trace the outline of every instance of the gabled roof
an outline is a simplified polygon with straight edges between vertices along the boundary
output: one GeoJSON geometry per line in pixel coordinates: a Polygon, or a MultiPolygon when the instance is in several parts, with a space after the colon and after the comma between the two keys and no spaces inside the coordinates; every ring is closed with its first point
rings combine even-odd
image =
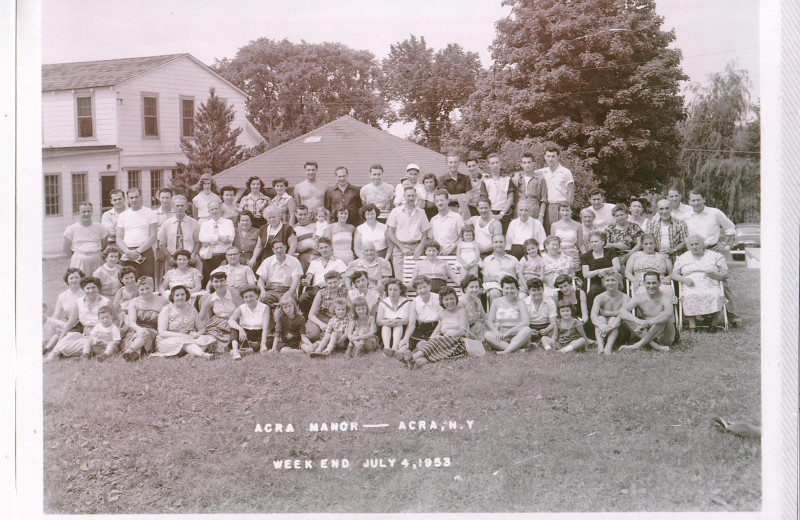
{"type": "Polygon", "coordinates": [[[405,174],[407,164],[414,163],[419,165],[421,174],[432,173],[439,175],[447,172],[446,159],[444,155],[361,122],[350,116],[343,116],[329,123],[215,175],[217,186],[228,185],[243,187],[249,177],[258,176],[269,186],[274,178],[285,177],[293,187],[306,178],[303,165],[307,161],[317,162],[319,167],[317,178],[329,185],[335,184],[335,167],[342,166],[348,167],[350,183],[360,186],[370,182],[369,169],[372,164],[381,164],[384,169],[384,180],[395,185],[405,174]]]}
{"type": "Polygon", "coordinates": [[[49,64],[42,64],[42,90],[47,91],[109,86],[116,85],[159,66],[189,54],[172,54],[168,55],[118,59],[97,61],[49,64]]]}

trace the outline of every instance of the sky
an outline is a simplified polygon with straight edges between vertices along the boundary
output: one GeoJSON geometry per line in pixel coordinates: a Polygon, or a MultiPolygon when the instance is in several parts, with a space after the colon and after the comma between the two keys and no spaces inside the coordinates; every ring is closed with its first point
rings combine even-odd
{"type": "MultiPolygon", "coordinates": [[[[239,48],[261,37],[313,42],[337,41],[356,49],[368,49],[380,60],[388,54],[390,45],[408,38],[410,34],[424,36],[430,48],[439,49],[450,43],[459,43],[465,50],[479,53],[484,68],[491,64],[489,48],[495,36],[495,21],[508,15],[510,8],[501,5],[500,0],[342,0],[336,1],[308,0],[290,3],[283,0],[236,0],[226,4],[215,0],[115,0],[42,0],[42,63],[57,63],[179,53],[189,53],[207,64],[226,57],[233,58],[239,48]]],[[[711,73],[722,71],[726,63],[735,58],[739,68],[747,71],[751,80],[753,100],[759,99],[758,0],[661,0],[656,3],[658,13],[665,18],[662,28],[676,30],[675,47],[682,49],[684,58],[682,65],[691,82],[702,82],[711,73]]],[[[397,125],[389,131],[404,136],[411,127],[397,125]]]]}

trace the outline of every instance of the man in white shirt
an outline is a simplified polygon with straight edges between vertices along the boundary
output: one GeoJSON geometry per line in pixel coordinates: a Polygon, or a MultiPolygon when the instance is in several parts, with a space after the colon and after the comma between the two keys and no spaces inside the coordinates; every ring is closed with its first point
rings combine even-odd
{"type": "Polygon", "coordinates": [[[188,202],[186,197],[182,195],[176,195],[172,200],[172,207],[174,211],[174,215],[166,220],[160,227],[158,234],[159,249],[165,251],[165,269],[175,267],[176,263],[172,256],[179,250],[185,250],[191,252],[190,264],[198,268],[202,268],[198,254],[201,244],[199,240],[199,223],[192,217],[186,214],[188,202]]]}
{"type": "Polygon", "coordinates": [[[574,179],[571,171],[560,164],[560,160],[561,148],[556,144],[548,141],[545,145],[545,152],[544,157],[547,167],[538,170],[542,175],[546,183],[548,199],[544,225],[545,229],[549,232],[551,224],[559,220],[559,204],[565,204],[571,206],[574,199],[574,189],[575,191],[574,179]]]}
{"type": "Polygon", "coordinates": [[[535,202],[530,199],[523,199],[519,205],[519,217],[511,221],[506,234],[507,239],[506,244],[506,250],[513,256],[519,260],[525,256],[526,252],[524,244],[528,239],[534,238],[542,249],[546,235],[542,224],[537,220],[532,218],[531,215],[535,206],[535,202]]]}
{"type": "Polygon", "coordinates": [[[591,205],[584,209],[591,211],[596,215],[593,223],[594,229],[603,232],[609,226],[615,224],[615,219],[612,212],[615,205],[607,203],[606,204],[602,190],[598,189],[590,191],[590,199],[591,205]]]}
{"type": "Polygon", "coordinates": [[[260,300],[274,309],[281,297],[286,293],[295,295],[302,276],[302,269],[299,259],[286,254],[286,245],[282,242],[274,242],[273,247],[273,255],[266,258],[257,269],[258,285],[260,292],[260,300]]]}
{"type": "Polygon", "coordinates": [[[375,164],[370,167],[370,176],[372,182],[363,186],[360,191],[360,197],[362,202],[362,206],[369,204],[373,204],[381,211],[377,218],[380,222],[385,223],[392,206],[392,201],[394,194],[394,186],[384,182],[382,178],[384,171],[383,167],[379,164],[375,164]]]}
{"type": "Polygon", "coordinates": [[[407,178],[410,182],[410,185],[416,189],[418,201],[424,194],[425,190],[423,185],[419,180],[419,175],[420,171],[418,165],[412,163],[407,166],[406,174],[395,187],[395,195],[393,201],[394,207],[402,206],[405,202],[404,193],[404,182],[407,178]]]}
{"type": "MultiPolygon", "coordinates": [[[[683,220],[688,230],[689,235],[697,235],[703,238],[706,248],[722,253],[728,248],[735,235],[735,224],[719,209],[705,206],[705,197],[701,192],[693,190],[689,192],[689,201],[693,211],[687,216],[683,220]]],[[[736,328],[743,322],[737,315],[734,299],[728,278],[723,281],[724,296],[728,300],[727,307],[727,312],[730,324],[736,328]]]]}
{"type": "Polygon", "coordinates": [[[126,209],[124,192],[120,189],[115,189],[110,192],[110,201],[113,208],[101,214],[101,224],[105,227],[108,234],[108,244],[111,245],[115,244],[116,239],[117,221],[120,214],[126,209]]]}
{"type": "Polygon", "coordinates": [[[202,245],[199,253],[203,261],[203,284],[207,283],[211,274],[225,259],[226,252],[231,245],[235,236],[235,230],[232,220],[222,217],[221,204],[216,201],[210,201],[208,207],[210,218],[201,222],[198,237],[202,245]]]}
{"type": "Polygon", "coordinates": [[[671,216],[680,220],[683,220],[693,212],[692,206],[682,203],[682,196],[677,187],[672,187],[668,189],[667,198],[670,204],[671,216]]]}
{"type": "Polygon", "coordinates": [[[501,175],[501,169],[500,158],[498,154],[493,153],[488,156],[488,162],[490,170],[490,174],[482,180],[480,196],[484,198],[488,198],[491,203],[491,207],[494,217],[500,221],[504,234],[513,216],[512,209],[514,202],[514,185],[511,181],[511,177],[501,175]]]}
{"type": "Polygon", "coordinates": [[[347,270],[347,266],[342,260],[332,257],[333,251],[331,241],[325,237],[321,237],[318,242],[317,249],[320,253],[320,257],[311,261],[306,272],[303,282],[307,286],[304,292],[300,296],[298,303],[304,315],[307,315],[309,310],[318,291],[322,288],[326,286],[325,278],[325,274],[330,271],[335,271],[342,274],[347,270]]]}
{"type": "Polygon", "coordinates": [[[516,258],[506,253],[505,249],[506,241],[505,235],[497,234],[492,239],[493,253],[481,261],[479,265],[481,271],[483,275],[483,287],[486,292],[489,302],[497,297],[502,296],[500,281],[506,275],[512,276],[518,280],[523,279],[519,262],[516,258]]]}
{"type": "Polygon", "coordinates": [[[226,259],[227,263],[217,267],[211,274],[219,272],[225,273],[226,277],[227,286],[236,289],[240,294],[243,288],[255,286],[257,282],[254,272],[250,266],[241,263],[241,254],[239,249],[233,245],[226,250],[226,259]]]}
{"type": "Polygon", "coordinates": [[[71,255],[70,267],[81,269],[87,276],[91,276],[94,271],[103,264],[103,252],[106,248],[108,235],[105,227],[101,224],[92,220],[93,208],[91,202],[85,201],[79,204],[80,219],[66,228],[63,235],[63,249],[65,253],[71,255]]]}
{"type": "Polygon", "coordinates": [[[153,247],[157,238],[157,228],[158,222],[155,212],[149,208],[142,206],[141,194],[139,188],[129,188],[127,194],[130,207],[119,215],[116,224],[116,244],[123,254],[122,258],[123,264],[131,266],[136,270],[137,278],[143,276],[154,277],[155,267],[155,258],[153,247]]]}
{"type": "Polygon", "coordinates": [[[392,260],[395,276],[402,277],[405,254],[418,257],[422,254],[423,240],[430,237],[430,224],[423,209],[416,207],[417,197],[416,190],[412,187],[407,187],[404,192],[405,204],[401,207],[394,208],[390,213],[386,223],[388,227],[387,237],[395,246],[392,253],[392,260]]]}
{"type": "Polygon", "coordinates": [[[441,255],[454,255],[460,236],[461,231],[464,226],[464,221],[460,214],[450,209],[449,204],[449,193],[443,189],[438,189],[434,196],[434,201],[439,213],[432,218],[430,222],[430,226],[432,238],[441,246],[441,255]]]}

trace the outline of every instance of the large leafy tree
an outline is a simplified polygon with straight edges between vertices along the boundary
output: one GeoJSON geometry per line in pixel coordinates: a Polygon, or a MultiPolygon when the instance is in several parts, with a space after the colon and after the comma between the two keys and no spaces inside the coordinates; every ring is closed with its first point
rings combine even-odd
{"type": "Polygon", "coordinates": [[[214,87],[209,90],[209,99],[199,106],[194,121],[194,139],[182,139],[180,146],[187,159],[187,163],[178,163],[178,173],[173,177],[172,186],[183,193],[198,180],[200,175],[207,172],[214,174],[231,167],[261,151],[258,147],[251,149],[237,143],[237,139],[244,129],[231,127],[235,117],[235,111],[216,95],[214,87]]]}
{"type": "Polygon", "coordinates": [[[378,126],[380,120],[390,117],[387,101],[380,94],[378,85],[381,69],[371,52],[352,49],[340,43],[311,44],[303,41],[298,44],[285,40],[279,41],[261,38],[239,49],[235,57],[217,62],[214,67],[222,76],[247,93],[248,97],[247,105],[249,118],[266,139],[270,148],[345,115],[350,115],[368,124],[378,126]]]}
{"type": "Polygon", "coordinates": [[[693,99],[689,106],[689,116],[681,126],[685,144],[680,156],[685,190],[698,189],[706,193],[707,204],[718,207],[736,222],[759,220],[760,204],[760,108],[751,101],[748,76],[745,71],[737,70],[734,63],[728,63],[723,72],[710,75],[707,82],[693,87],[693,99]]]}
{"type": "Polygon", "coordinates": [[[478,54],[473,52],[465,52],[459,44],[448,44],[445,48],[435,52],[428,47],[424,38],[411,35],[410,39],[391,45],[389,55],[382,62],[383,78],[382,91],[392,101],[398,104],[397,116],[401,121],[416,123],[412,135],[415,141],[437,151],[441,149],[442,138],[450,132],[452,127],[451,116],[455,110],[463,107],[474,90],[481,67],[478,54]]]}
{"type": "Polygon", "coordinates": [[[663,180],[678,173],[678,157],[681,139],[677,124],[684,118],[683,98],[679,94],[679,81],[686,79],[680,68],[681,51],[667,47],[676,39],[674,33],[661,30],[663,19],[656,14],[654,1],[649,0],[503,0],[512,8],[510,16],[497,22],[497,36],[491,48],[494,63],[492,69],[481,81],[464,112],[460,133],[462,143],[471,148],[497,151],[504,141],[538,137],[557,142],[567,149],[576,149],[590,163],[601,186],[617,200],[660,186],[663,180]]]}

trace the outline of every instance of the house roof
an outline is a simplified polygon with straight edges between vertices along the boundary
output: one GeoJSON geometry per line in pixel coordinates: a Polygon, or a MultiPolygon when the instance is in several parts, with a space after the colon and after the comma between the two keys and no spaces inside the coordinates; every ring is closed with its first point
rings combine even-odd
{"type": "Polygon", "coordinates": [[[42,64],[42,90],[47,91],[109,86],[116,85],[166,63],[189,54],[172,54],[167,55],[118,59],[97,61],[50,64],[42,64]]]}
{"type": "MultiPolygon", "coordinates": [[[[317,178],[332,186],[335,182],[335,167],[342,166],[348,167],[350,183],[360,186],[370,182],[369,169],[372,164],[381,164],[384,169],[384,180],[395,185],[405,174],[407,165],[413,163],[419,165],[421,174],[432,173],[439,175],[447,172],[446,159],[444,155],[361,122],[350,116],[343,116],[329,123],[215,175],[217,186],[228,185],[243,187],[249,177],[258,176],[269,186],[274,178],[285,177],[292,187],[306,178],[303,166],[306,161],[316,161],[319,167],[317,178]]],[[[466,174],[466,169],[462,163],[460,170],[466,174]]]]}

